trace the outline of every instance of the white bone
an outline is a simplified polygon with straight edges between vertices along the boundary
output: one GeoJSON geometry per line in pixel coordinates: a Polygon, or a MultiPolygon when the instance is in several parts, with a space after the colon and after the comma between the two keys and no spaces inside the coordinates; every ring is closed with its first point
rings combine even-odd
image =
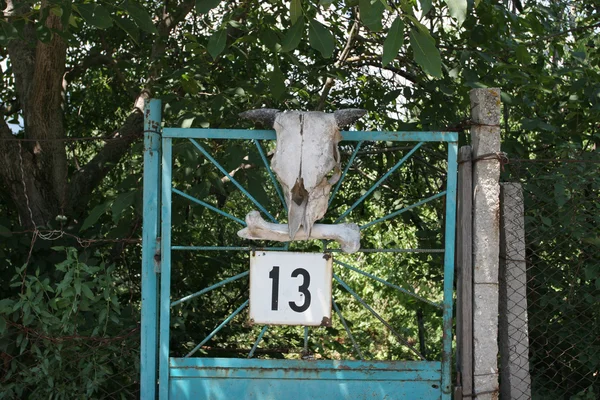
{"type": "MultiPolygon", "coordinates": [[[[309,235],[304,228],[300,228],[293,239],[295,241],[301,240],[316,239],[334,240],[340,244],[342,250],[346,253],[355,253],[360,247],[360,231],[358,225],[351,223],[346,224],[314,224],[309,235]]],[[[246,239],[259,240],[269,240],[281,242],[286,242],[290,241],[288,224],[278,224],[266,222],[262,217],[258,211],[252,211],[246,215],[245,220],[248,226],[237,232],[238,236],[246,239]]]]}
{"type": "Polygon", "coordinates": [[[289,238],[294,239],[301,226],[310,235],[314,222],[322,218],[327,210],[328,198],[332,185],[336,183],[340,176],[340,159],[338,145],[341,138],[335,115],[327,113],[291,111],[277,114],[273,124],[277,135],[276,150],[272,160],[271,166],[283,188],[288,206],[288,216],[289,238]],[[330,178],[326,177],[332,170],[333,174],[330,178]]]}

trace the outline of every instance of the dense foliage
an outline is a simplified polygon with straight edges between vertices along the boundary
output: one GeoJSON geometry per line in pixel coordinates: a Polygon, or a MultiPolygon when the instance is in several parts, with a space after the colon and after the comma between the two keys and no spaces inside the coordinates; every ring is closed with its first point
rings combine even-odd
{"type": "MultiPolygon", "coordinates": [[[[364,107],[370,113],[357,124],[358,128],[388,130],[451,129],[461,131],[461,141],[468,141],[469,89],[477,87],[502,87],[503,147],[512,158],[598,158],[600,107],[599,10],[594,1],[490,0],[358,0],[332,1],[186,0],[172,1],[2,0],[0,22],[0,174],[2,181],[0,216],[0,397],[39,395],[102,397],[133,383],[126,381],[137,374],[138,353],[123,351],[127,339],[89,347],[98,338],[120,337],[136,328],[139,317],[139,288],[141,220],[142,103],[149,96],[163,99],[165,124],[186,127],[250,127],[236,115],[251,108],[331,110],[343,107],[364,107]],[[93,348],[93,357],[76,359],[79,364],[63,362],[81,351],[78,346],[93,348]],[[76,376],[86,385],[66,382],[76,376]]],[[[435,309],[345,271],[339,274],[386,319],[393,317],[402,334],[432,360],[439,356],[440,317],[435,309]]],[[[368,221],[441,190],[444,165],[442,148],[430,147],[422,151],[350,216],[354,220],[368,221]]],[[[190,146],[176,146],[177,170],[174,181],[195,196],[241,216],[251,207],[238,190],[190,146]]],[[[433,255],[371,255],[347,261],[436,301],[440,298],[441,256],[433,255]]],[[[174,312],[174,352],[191,348],[246,296],[246,281],[239,281],[214,295],[197,299],[174,312]]],[[[400,220],[368,229],[364,247],[441,247],[442,201],[403,214],[400,220]]],[[[173,296],[186,294],[247,269],[247,255],[241,254],[174,254],[173,296]]],[[[239,168],[235,176],[260,201],[285,218],[252,143],[205,144],[229,171],[239,168]]],[[[178,198],[174,204],[174,238],[185,244],[236,244],[236,226],[178,198]]],[[[390,143],[371,143],[364,146],[330,212],[335,216],[392,166],[407,149],[392,149],[390,143]]],[[[413,357],[346,294],[338,292],[335,298],[368,356],[391,360],[413,357]]],[[[216,353],[251,346],[259,328],[246,327],[241,316],[209,343],[216,353]]],[[[352,350],[342,326],[315,334],[311,350],[325,357],[352,357],[352,350]]],[[[279,333],[264,337],[271,348],[302,348],[302,330],[283,327],[279,333]]],[[[597,270],[591,268],[581,282],[584,300],[598,305],[597,270]]],[[[559,188],[566,175],[552,174],[545,185],[559,188]]],[[[597,246],[597,225],[591,224],[587,246],[597,246]]],[[[549,200],[565,205],[563,191],[557,189],[549,200]]],[[[343,147],[344,161],[353,152],[355,143],[343,147]]],[[[295,248],[319,249],[319,243],[308,243],[295,248]]],[[[586,175],[597,186],[598,175],[586,175]]],[[[278,352],[260,355],[280,357],[278,352]]]]}

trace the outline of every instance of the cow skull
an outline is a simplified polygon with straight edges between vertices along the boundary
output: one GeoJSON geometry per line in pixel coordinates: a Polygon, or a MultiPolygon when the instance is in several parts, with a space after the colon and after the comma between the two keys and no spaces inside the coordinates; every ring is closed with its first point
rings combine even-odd
{"type": "Polygon", "coordinates": [[[330,189],[340,179],[340,159],[338,144],[341,139],[339,128],[349,125],[366,113],[366,111],[357,109],[340,110],[333,113],[292,111],[284,112],[273,109],[261,109],[244,112],[241,116],[274,128],[277,136],[276,150],[272,160],[271,165],[284,191],[285,200],[288,207],[288,232],[290,240],[294,239],[300,228],[304,228],[304,236],[309,237],[314,223],[326,214],[330,189]]]}

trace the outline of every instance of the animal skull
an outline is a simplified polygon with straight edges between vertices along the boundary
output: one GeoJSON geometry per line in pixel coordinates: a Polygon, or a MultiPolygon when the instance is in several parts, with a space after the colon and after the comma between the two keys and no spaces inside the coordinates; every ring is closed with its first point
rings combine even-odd
{"type": "Polygon", "coordinates": [[[292,241],[302,226],[306,236],[309,237],[314,223],[326,214],[330,189],[340,178],[340,159],[338,144],[341,139],[339,128],[350,124],[367,112],[359,109],[340,110],[333,113],[292,111],[284,112],[272,109],[260,109],[244,112],[240,116],[271,126],[276,130],[277,140],[276,150],[272,160],[271,165],[284,191],[284,195],[288,208],[288,229],[289,237],[292,241]]]}

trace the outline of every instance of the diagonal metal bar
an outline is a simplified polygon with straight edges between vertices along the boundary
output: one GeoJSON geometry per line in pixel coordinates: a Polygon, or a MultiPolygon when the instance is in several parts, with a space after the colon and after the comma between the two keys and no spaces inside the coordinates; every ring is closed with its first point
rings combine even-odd
{"type": "Polygon", "coordinates": [[[336,281],[347,291],[360,303],[374,316],[392,332],[396,338],[418,356],[421,360],[425,360],[424,356],[416,349],[411,345],[408,342],[404,337],[397,333],[395,329],[374,310],[355,292],[336,274],[334,272],[333,276],[336,281]]]}
{"type": "Polygon", "coordinates": [[[360,204],[378,187],[393,173],[414,153],[424,144],[424,142],[420,142],[414,147],[400,160],[383,176],[362,196],[348,209],[333,222],[338,223],[360,204]]]}
{"type": "Polygon", "coordinates": [[[422,297],[413,292],[391,283],[383,279],[345,263],[336,259],[334,262],[339,265],[368,277],[386,285],[395,289],[416,299],[422,301],[439,309],[443,309],[442,305],[429,300],[422,297]]]}
{"type": "Polygon", "coordinates": [[[248,275],[249,271],[244,272],[226,279],[199,291],[190,295],[184,297],[178,300],[171,303],[171,308],[177,305],[190,300],[196,297],[206,293],[224,285],[242,278],[248,275]]]}
{"type": "Polygon", "coordinates": [[[263,336],[267,330],[268,329],[268,325],[265,325],[262,329],[257,338],[257,339],[247,357],[248,358],[252,358],[263,336]]]}
{"type": "Polygon", "coordinates": [[[444,191],[437,194],[421,200],[418,202],[391,213],[383,217],[370,222],[364,225],[360,226],[360,230],[362,230],[381,222],[395,217],[407,211],[420,206],[445,195],[447,191],[444,191]]]}
{"type": "Polygon", "coordinates": [[[342,315],[341,312],[338,307],[333,298],[332,299],[332,304],[334,309],[346,331],[349,337],[352,342],[354,348],[358,355],[360,360],[364,360],[364,357],[350,330],[348,326],[346,321],[342,315]]]}
{"type": "Polygon", "coordinates": [[[328,207],[330,206],[338,191],[347,173],[363,143],[363,141],[359,141],[355,149],[348,161],[343,172],[334,189],[331,195],[328,203],[328,207]]]}
{"type": "Polygon", "coordinates": [[[193,139],[189,139],[196,148],[211,162],[240,190],[245,195],[264,213],[268,216],[271,221],[277,223],[277,221],[251,194],[232,176],[211,156],[200,144],[193,139]]]}
{"type": "Polygon", "coordinates": [[[239,307],[228,317],[216,328],[201,342],[192,350],[184,357],[187,358],[194,354],[198,350],[226,325],[238,314],[249,304],[249,300],[247,300],[239,307]]]}
{"type": "Polygon", "coordinates": [[[280,186],[276,179],[270,166],[267,159],[262,147],[258,140],[254,139],[253,141],[255,144],[262,160],[273,183],[275,189],[280,199],[284,209],[287,211],[287,206],[284,199],[280,186]]]}
{"type": "Polygon", "coordinates": [[[209,209],[238,223],[244,226],[247,224],[242,220],[205,202],[183,192],[177,189],[172,188],[172,192],[181,196],[189,200],[205,207],[209,209]]]}

